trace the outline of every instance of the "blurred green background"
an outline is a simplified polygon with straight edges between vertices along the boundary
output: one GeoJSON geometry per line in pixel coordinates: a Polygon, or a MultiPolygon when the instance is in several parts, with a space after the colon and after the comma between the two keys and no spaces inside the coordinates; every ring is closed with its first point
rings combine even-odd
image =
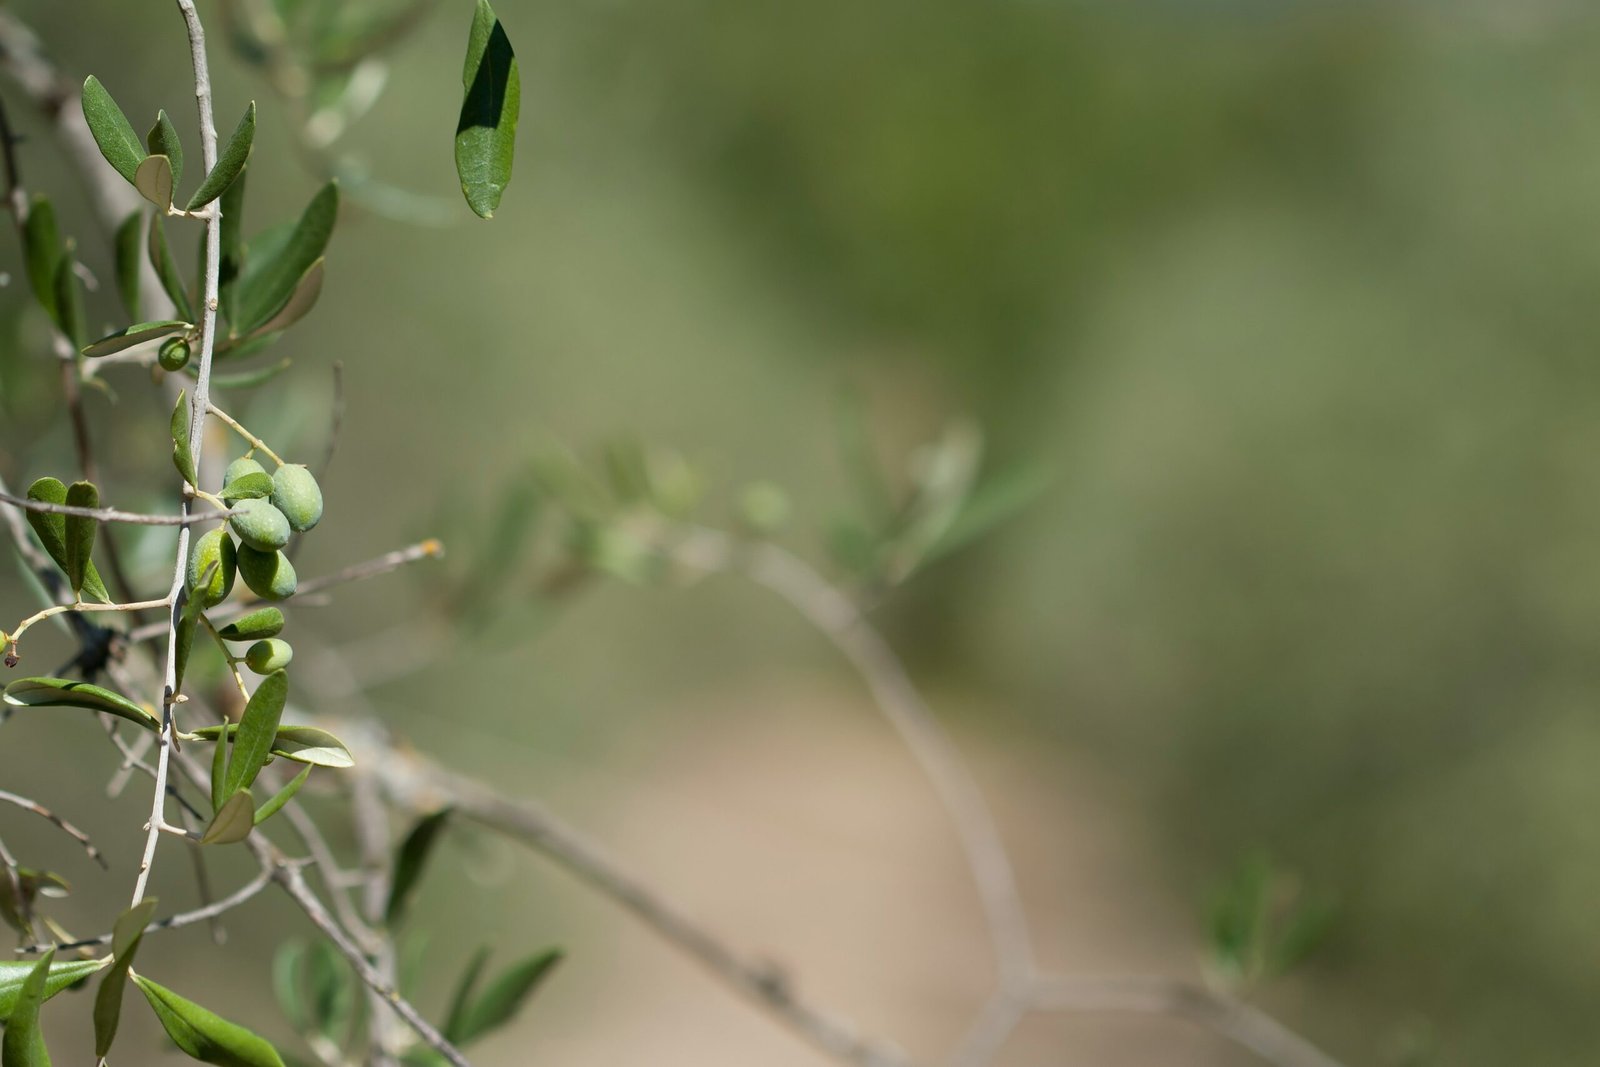
{"type": "MultiPolygon", "coordinates": [[[[1333,938],[1268,1004],[1348,1062],[1401,1064],[1436,1038],[1440,1063],[1581,1063],[1598,1041],[1600,726],[1593,707],[1600,614],[1600,378],[1591,349],[1600,331],[1600,14],[1578,3],[1059,2],[701,0],[556,4],[501,0],[525,83],[516,177],[494,222],[474,221],[456,195],[450,151],[469,4],[442,4],[395,53],[389,88],[345,146],[385,182],[441,199],[448,225],[403,224],[350,204],[334,241],[323,304],[283,347],[296,367],[241,408],[316,452],[324,438],[331,362],[344,360],[349,403],[323,528],[300,569],[310,575],[426,535],[446,508],[469,538],[502,484],[552,441],[581,445],[623,432],[678,449],[727,491],[759,476],[790,487],[798,516],[790,543],[820,560],[823,528],[852,501],[835,442],[841,387],[863,394],[891,463],[960,414],[984,426],[993,465],[1042,460],[1054,478],[1023,516],[894,593],[877,616],[994,791],[1053,965],[1076,970],[1088,927],[1161,933],[1146,956],[1097,949],[1101,969],[1192,973],[1204,944],[1196,904],[1241,855],[1260,848],[1343,902],[1333,938]],[[1096,867],[1074,825],[1101,827],[1124,866],[1096,867]]],[[[305,628],[377,659],[374,702],[394,728],[451,764],[554,800],[582,823],[646,841],[679,841],[681,824],[625,830],[732,767],[746,773],[695,802],[715,808],[763,790],[761,766],[804,737],[822,796],[841,783],[872,720],[846,668],[778,603],[733,581],[678,591],[611,586],[448,647],[438,661],[394,662],[361,638],[426,615],[439,586],[409,575],[351,588],[305,628]]],[[[579,1034],[619,1026],[634,999],[607,996],[641,933],[543,866],[467,839],[461,862],[491,869],[480,906],[436,883],[444,958],[487,922],[509,946],[561,941],[572,951],[571,981],[494,1052],[505,1062],[730,1062],[731,1030],[650,1029],[650,1054],[597,1053],[579,1034]]],[[[161,105],[191,129],[182,25],[164,5],[14,3],[70,74],[97,73],[140,126],[161,105]]],[[[70,454],[25,292],[5,294],[11,344],[0,379],[7,478],[52,473],[70,454]]],[[[299,209],[318,179],[296,161],[281,104],[215,28],[220,125],[253,96],[263,109],[249,208],[256,225],[299,209]]],[[[109,497],[159,507],[166,472],[159,396],[131,371],[93,406],[106,427],[109,497]]],[[[787,930],[805,902],[739,887],[746,859],[707,830],[687,865],[737,889],[738,908],[709,915],[740,930],[787,930]]],[[[937,1053],[972,1000],[923,1002],[861,1013],[924,1054],[937,1053]]],[[[1078,1063],[1086,1033],[1136,1041],[1129,1023],[1077,1021],[1021,1035],[1014,1062],[1078,1063]]],[[[52,190],[72,181],[39,123],[22,115],[28,181],[52,190]]],[[[942,877],[966,887],[931,800],[874,733],[918,806],[942,877]]],[[[1244,1053],[1179,1040],[1165,1062],[1249,1063],[1244,1053]]],[[[82,733],[11,722],[6,751],[82,733]]],[[[86,248],[101,243],[93,220],[68,191],[63,209],[86,248]]],[[[60,781],[33,765],[6,777],[60,797],[60,781]]],[[[946,964],[984,973],[975,932],[946,964]]],[[[670,976],[698,998],[727,999],[688,970],[670,976]]],[[[269,944],[279,928],[249,920],[235,934],[269,944]]],[[[1,588],[8,619],[28,604],[15,582],[1,588]]],[[[753,827],[781,858],[786,824],[753,827]]],[[[215,975],[199,937],[183,966],[215,975]]],[[[782,960],[800,951],[777,933],[763,942],[782,960]]],[[[127,839],[125,810],[98,824],[127,839]]]]}

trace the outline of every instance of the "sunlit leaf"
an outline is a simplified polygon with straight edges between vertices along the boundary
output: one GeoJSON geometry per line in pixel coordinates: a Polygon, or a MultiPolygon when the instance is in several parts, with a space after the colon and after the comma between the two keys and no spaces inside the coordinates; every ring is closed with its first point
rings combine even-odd
{"type": "Polygon", "coordinates": [[[188,203],[188,210],[193,211],[215,199],[230,187],[243,171],[252,150],[256,123],[256,106],[253,100],[249,105],[226,145],[222,149],[217,162],[188,203]]]}
{"type": "Polygon", "coordinates": [[[255,807],[253,799],[248,791],[240,791],[230,794],[215,814],[200,838],[200,844],[229,844],[244,840],[249,834],[255,823],[255,807]]]}
{"type": "Polygon", "coordinates": [[[385,924],[392,928],[397,927],[403,918],[405,910],[425,868],[432,850],[450,815],[450,810],[446,808],[423,817],[412,828],[402,843],[395,860],[390,891],[385,913],[385,924]]]}
{"type": "Polygon", "coordinates": [[[89,683],[49,677],[32,677],[12,681],[4,688],[3,703],[13,707],[74,707],[113,714],[151,730],[159,729],[159,720],[147,710],[122,695],[89,683]]]}
{"type": "MultiPolygon", "coordinates": [[[[310,726],[293,725],[279,727],[272,746],[272,754],[298,762],[332,768],[346,768],[354,766],[354,760],[346,745],[329,732],[310,726]]],[[[194,732],[194,736],[212,741],[222,735],[221,725],[206,727],[194,732]]],[[[233,737],[237,732],[238,724],[228,724],[228,734],[233,737]]]]}
{"type": "Polygon", "coordinates": [[[258,471],[243,476],[225,485],[219,494],[224,501],[230,503],[237,500],[248,499],[258,499],[270,496],[273,490],[273,480],[271,475],[258,471]]]}
{"type": "Polygon", "coordinates": [[[170,161],[166,156],[152,155],[141,162],[135,174],[135,188],[161,212],[166,212],[171,206],[174,184],[173,174],[170,161]]]}
{"type": "MultiPolygon", "coordinates": [[[[111,956],[90,960],[71,960],[53,964],[44,985],[43,999],[48,999],[91,976],[112,962],[111,956]]],[[[13,960],[0,960],[0,1022],[9,1019],[15,1009],[23,984],[35,965],[33,961],[13,960]]]]}
{"type": "Polygon", "coordinates": [[[169,161],[173,186],[181,185],[183,172],[184,154],[178,133],[164,109],[160,109],[155,123],[146,135],[146,142],[150,155],[164,155],[169,161]]]}
{"type": "Polygon", "coordinates": [[[91,76],[85,80],[82,92],[82,108],[85,119],[103,156],[130,183],[134,182],[137,169],[146,156],[145,148],[120,108],[109,93],[95,77],[91,76]]]}
{"type": "Polygon", "coordinates": [[[154,898],[147,898],[123,913],[113,927],[113,963],[103,978],[96,994],[93,1010],[96,1056],[104,1058],[112,1046],[119,1026],[122,998],[131,965],[145,930],[154,912],[157,902],[154,898]]]}
{"type": "Polygon", "coordinates": [[[274,1048],[262,1038],[140,975],[135,975],[134,980],[147,999],[168,1035],[181,1050],[194,1059],[223,1067],[284,1067],[283,1061],[274,1048]]]}
{"type": "Polygon", "coordinates": [[[39,1023],[39,1009],[45,997],[45,991],[55,954],[53,947],[35,963],[22,983],[14,1007],[9,1016],[3,1038],[0,1042],[0,1067],[50,1067],[50,1060],[39,1023]]]}
{"type": "Polygon", "coordinates": [[[485,220],[492,217],[511,178],[516,128],[520,109],[520,76],[514,52],[502,25],[487,0],[478,0],[470,32],[463,72],[464,96],[455,137],[455,162],[463,193],[473,212],[485,220]]]}
{"type": "MultiPolygon", "coordinates": [[[[74,594],[81,593],[98,531],[98,520],[75,515],[64,516],[65,571],[74,594]]],[[[69,506],[92,509],[100,507],[98,489],[88,481],[77,481],[68,488],[66,502],[69,506]]]]}
{"type": "Polygon", "coordinates": [[[254,816],[254,823],[258,825],[270,818],[295,796],[309,777],[313,767],[308,764],[293,778],[256,810],[254,816]]]}
{"type": "Polygon", "coordinates": [[[284,671],[278,670],[267,676],[260,684],[247,703],[234,737],[231,756],[224,786],[224,795],[230,797],[251,785],[269,758],[288,693],[288,678],[284,671]]]}
{"type": "Polygon", "coordinates": [[[151,322],[136,323],[106,336],[84,347],[81,354],[91,358],[104,356],[127,349],[136,345],[174,334],[186,333],[194,329],[193,324],[179,320],[160,320],[151,322]]]}

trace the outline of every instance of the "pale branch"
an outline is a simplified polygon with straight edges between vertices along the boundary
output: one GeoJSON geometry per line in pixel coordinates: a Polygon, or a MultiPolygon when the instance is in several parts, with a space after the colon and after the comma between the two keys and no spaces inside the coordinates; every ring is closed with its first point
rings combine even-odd
{"type": "Polygon", "coordinates": [[[151,526],[173,526],[182,527],[225,520],[233,513],[226,511],[174,514],[145,514],[106,508],[88,508],[35,500],[0,492],[0,501],[20,509],[42,513],[89,518],[104,522],[151,526]]]}
{"type": "Polygon", "coordinates": [[[1051,1012],[1102,1012],[1147,1014],[1188,1020],[1229,1039],[1277,1067],[1342,1067],[1341,1063],[1264,1012],[1236,998],[1195,984],[1166,978],[1041,978],[1036,984],[1031,1003],[1033,1010],[1051,1012]]]}
{"type": "Polygon", "coordinates": [[[894,652],[853,601],[802,559],[771,543],[744,544],[712,528],[692,527],[668,550],[674,559],[703,571],[741,573],[784,598],[836,646],[861,674],[881,711],[903,740],[945,806],[956,829],[981,900],[996,955],[1003,988],[1019,992],[1034,971],[1030,933],[1012,865],[992,814],[966,763],[910,679],[894,652]]]}
{"type": "MultiPolygon", "coordinates": [[[[440,541],[429,539],[413,545],[386,553],[381,556],[350,565],[337,571],[301,582],[296,595],[298,599],[341,585],[381,575],[420,560],[442,556],[444,550],[440,541]]],[[[257,598],[245,598],[230,602],[208,611],[207,617],[220,623],[242,616],[272,602],[257,598]]],[[[151,624],[131,630],[127,636],[128,641],[136,643],[161,637],[167,630],[166,624],[151,624]]]]}
{"type": "Polygon", "coordinates": [[[280,466],[284,465],[284,461],[265,442],[255,435],[215,404],[208,401],[206,405],[206,410],[230,427],[250,444],[253,450],[260,450],[280,466]]]}
{"type": "Polygon", "coordinates": [[[93,860],[103,868],[107,868],[108,864],[100,850],[95,846],[87,834],[58,815],[50,809],[36,801],[5,790],[0,790],[0,802],[8,803],[28,811],[46,820],[79,843],[93,860]]]}
{"type": "MultiPolygon", "coordinates": [[[[177,929],[208,921],[223,915],[250,901],[272,882],[274,867],[264,865],[257,875],[234,892],[205,906],[152,921],[146,928],[146,932],[177,929]]],[[[62,952],[110,944],[114,935],[109,932],[97,936],[66,943],[36,944],[16,948],[17,955],[29,955],[41,953],[53,947],[62,952]]]]}
{"type": "Polygon", "coordinates": [[[853,1024],[805,999],[769,964],[742,956],[706,928],[651,889],[592,840],[534,801],[508,799],[476,782],[401,751],[374,736],[372,753],[358,760],[356,772],[375,775],[392,801],[405,810],[426,811],[449,805],[457,813],[531,846],[613,901],[730,986],[832,1058],[855,1067],[910,1067],[912,1061],[900,1050],[863,1036],[853,1024]]]}

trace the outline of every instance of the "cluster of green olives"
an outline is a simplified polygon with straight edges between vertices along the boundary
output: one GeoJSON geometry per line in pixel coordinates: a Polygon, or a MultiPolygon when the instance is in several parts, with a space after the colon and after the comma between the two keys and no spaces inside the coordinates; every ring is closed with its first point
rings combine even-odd
{"type": "MultiPolygon", "coordinates": [[[[264,600],[281,601],[295,594],[298,576],[284,549],[293,533],[310,531],[323,515],[323,495],[314,477],[304,465],[282,464],[270,477],[258,461],[247,456],[236,460],[227,468],[221,497],[233,510],[226,527],[213,528],[195,541],[188,560],[188,593],[206,609],[221,603],[230,595],[237,574],[253,594],[264,600]]],[[[282,627],[282,614],[274,607],[250,614],[220,632],[229,641],[254,640],[243,661],[255,672],[265,675],[285,667],[292,656],[291,646],[275,637],[282,627]]]]}

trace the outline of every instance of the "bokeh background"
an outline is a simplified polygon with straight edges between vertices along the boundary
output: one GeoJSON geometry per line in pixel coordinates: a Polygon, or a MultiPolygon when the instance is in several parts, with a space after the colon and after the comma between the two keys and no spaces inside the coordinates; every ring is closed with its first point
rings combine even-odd
{"type": "MultiPolygon", "coordinates": [[[[1259,1000],[1350,1063],[1577,1063],[1593,1054],[1600,980],[1600,722],[1596,716],[1600,517],[1600,301],[1600,15],[1584,3],[1132,2],[700,0],[555,4],[500,0],[525,81],[516,177],[494,222],[475,221],[456,197],[450,147],[469,4],[443,2],[393,54],[389,87],[342,149],[446,219],[406,223],[351,203],[334,242],[322,305],[283,347],[296,366],[239,408],[313,454],[325,441],[332,361],[343,360],[349,400],[324,523],[300,567],[312,575],[444,527],[471,542],[504,485],[554,442],[580,448],[622,432],[678,450],[706,472],[713,518],[738,486],[762,477],[788,487],[797,513],[787,543],[821,561],[826,525],[853,504],[835,433],[842,391],[865,399],[880,452],[892,467],[957,415],[984,427],[990,464],[1042,463],[1050,487],[1019,517],[895,591],[874,613],[992,793],[1049,965],[1073,972],[1201,974],[1206,893],[1245,855],[1261,851],[1342,903],[1331,939],[1259,1000]]],[[[992,972],[976,903],[938,805],[831,649],[773,597],[728,578],[683,589],[608,585],[507,616],[454,642],[403,641],[408,624],[432,635],[441,581],[413,573],[355,587],[294,619],[301,637],[348,649],[387,723],[441,760],[561,809],[718,930],[791,968],[805,988],[931,1059],[957,1038],[992,972]]],[[[818,1058],[541,860],[467,832],[427,886],[429,993],[437,1004],[477,937],[513,953],[560,942],[571,958],[519,1025],[483,1046],[484,1063],[818,1064],[818,1058]]],[[[190,139],[187,53],[178,16],[159,4],[16,2],[68,73],[97,73],[140,124],[165,105],[190,139]]],[[[109,877],[68,856],[80,926],[126,894],[140,801],[98,805],[111,756],[77,723],[7,723],[4,780],[96,828],[118,865],[109,877]]],[[[13,482],[60,470],[70,455],[37,315],[15,283],[6,291],[0,462],[13,482]]],[[[1029,1021],[1000,1062],[1246,1064],[1249,1056],[1174,1022],[1080,1017],[1029,1021]]],[[[265,953],[297,926],[283,904],[263,900],[230,925],[252,954],[224,962],[199,933],[164,938],[152,970],[287,1039],[267,996],[265,953]]],[[[318,182],[262,76],[229,52],[215,26],[220,123],[254,97],[263,109],[249,209],[256,224],[297,210],[318,182]]],[[[166,480],[162,400],[137,371],[90,400],[107,449],[107,496],[160,507],[166,480]]],[[[55,145],[8,82],[0,85],[23,128],[28,182],[55,190],[93,265],[104,241],[55,145]]],[[[20,814],[0,816],[12,847],[57,848],[20,814]]],[[[175,854],[159,877],[166,900],[193,900],[175,854]]],[[[32,609],[9,569],[0,593],[6,619],[32,609]]]]}

